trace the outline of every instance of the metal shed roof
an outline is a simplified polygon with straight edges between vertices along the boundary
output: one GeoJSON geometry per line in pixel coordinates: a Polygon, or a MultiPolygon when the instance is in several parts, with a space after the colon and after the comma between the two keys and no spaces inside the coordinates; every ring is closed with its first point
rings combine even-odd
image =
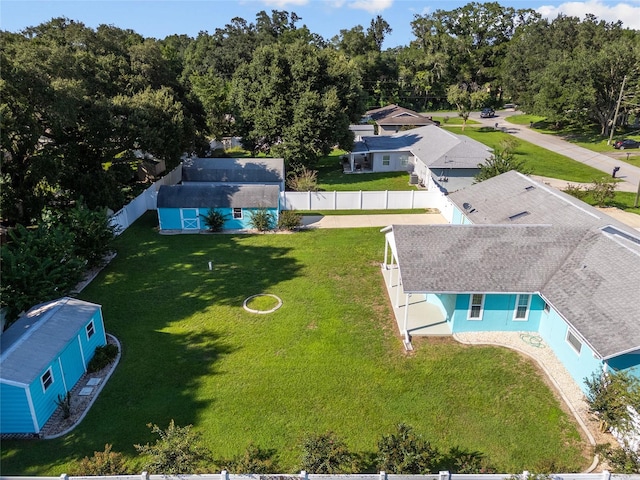
{"type": "Polygon", "coordinates": [[[190,182],[215,182],[238,183],[274,183],[279,184],[284,182],[285,175],[284,160],[280,158],[189,158],[183,161],[182,172],[183,183],[190,182]]]}
{"type": "Polygon", "coordinates": [[[61,352],[100,308],[99,305],[73,298],[64,297],[34,307],[21,317],[0,336],[0,379],[28,385],[36,379],[61,352]]]}
{"type": "Polygon", "coordinates": [[[238,185],[216,184],[182,184],[184,185],[161,186],[158,192],[157,203],[157,208],[279,208],[279,185],[238,185]]]}

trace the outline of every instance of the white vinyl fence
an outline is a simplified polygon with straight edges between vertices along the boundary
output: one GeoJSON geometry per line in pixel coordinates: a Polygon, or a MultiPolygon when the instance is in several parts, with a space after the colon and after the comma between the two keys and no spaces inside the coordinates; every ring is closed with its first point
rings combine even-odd
{"type": "MultiPolygon", "coordinates": [[[[530,475],[526,471],[512,476],[508,474],[451,474],[445,471],[438,474],[420,475],[387,474],[383,471],[378,474],[357,474],[343,475],[321,474],[308,474],[303,471],[298,475],[284,474],[230,474],[224,471],[219,474],[183,475],[150,475],[146,472],[136,475],[100,476],[70,476],[63,474],[58,477],[30,477],[26,476],[14,477],[6,476],[2,479],[11,480],[173,480],[306,480],[506,480],[512,477],[521,480],[527,480],[530,475]]],[[[560,473],[549,475],[552,480],[640,480],[640,475],[634,475],[612,474],[606,470],[601,473],[584,474],[578,473],[560,473]]]]}
{"type": "Polygon", "coordinates": [[[281,192],[281,209],[286,210],[375,210],[396,209],[443,208],[444,203],[449,202],[439,191],[414,190],[410,191],[361,191],[301,192],[281,192]]]}
{"type": "Polygon", "coordinates": [[[182,167],[180,165],[173,170],[154,183],[129,203],[111,217],[111,224],[118,228],[118,234],[122,233],[127,228],[148,210],[155,210],[157,207],[157,192],[161,185],[174,185],[179,183],[182,178],[182,167]]]}

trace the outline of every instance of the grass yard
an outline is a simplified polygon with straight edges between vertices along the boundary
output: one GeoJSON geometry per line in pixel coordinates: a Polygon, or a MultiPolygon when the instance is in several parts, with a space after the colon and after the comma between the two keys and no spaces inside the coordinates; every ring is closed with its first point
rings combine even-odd
{"type": "Polygon", "coordinates": [[[413,354],[405,353],[396,330],[378,267],[383,257],[383,237],[377,228],[321,230],[279,235],[158,235],[155,213],[149,212],[117,239],[118,256],[82,294],[82,298],[102,305],[107,330],[123,343],[122,361],[84,421],[70,435],[51,441],[2,441],[2,475],[57,475],[68,471],[73,463],[112,442],[113,450],[125,453],[134,472],[141,470],[133,445],[155,440],[146,424],[152,422],[165,429],[172,418],[179,425],[193,424],[217,459],[240,455],[250,443],[278,451],[283,472],[299,472],[300,440],[305,433],[337,432],[354,452],[374,452],[378,438],[403,421],[441,448],[455,446],[484,453],[500,472],[534,470],[551,465],[562,471],[580,471],[590,463],[588,446],[582,441],[573,420],[567,416],[532,362],[505,348],[464,346],[451,341],[421,341],[413,354]],[[283,307],[270,315],[251,314],[241,307],[246,298],[257,293],[272,293],[283,299],[283,307]]]}
{"type": "Polygon", "coordinates": [[[318,171],[317,177],[319,190],[324,191],[382,191],[387,190],[392,191],[415,190],[418,188],[414,185],[409,185],[409,174],[405,172],[361,173],[347,174],[343,173],[343,169],[340,160],[340,156],[347,153],[341,150],[334,150],[329,156],[323,157],[313,169],[318,171]]]}
{"type": "MultiPolygon", "coordinates": [[[[515,151],[515,156],[524,160],[527,166],[532,169],[532,174],[565,180],[572,182],[591,182],[595,179],[605,176],[603,172],[564,156],[522,140],[518,139],[518,145],[515,151]]],[[[489,128],[468,128],[463,131],[457,129],[453,132],[466,135],[492,148],[499,148],[502,141],[507,138],[513,138],[509,134],[489,128]]]]}

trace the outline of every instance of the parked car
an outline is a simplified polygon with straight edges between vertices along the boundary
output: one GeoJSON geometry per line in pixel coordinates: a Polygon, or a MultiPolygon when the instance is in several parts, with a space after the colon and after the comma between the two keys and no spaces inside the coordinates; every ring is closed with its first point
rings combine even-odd
{"type": "Polygon", "coordinates": [[[623,150],[626,148],[640,148],[640,141],[638,141],[631,139],[621,139],[623,140],[619,140],[614,143],[614,148],[616,149],[623,150]]]}
{"type": "Polygon", "coordinates": [[[480,115],[481,118],[493,118],[495,115],[495,111],[491,108],[485,108],[481,110],[480,115]]]}

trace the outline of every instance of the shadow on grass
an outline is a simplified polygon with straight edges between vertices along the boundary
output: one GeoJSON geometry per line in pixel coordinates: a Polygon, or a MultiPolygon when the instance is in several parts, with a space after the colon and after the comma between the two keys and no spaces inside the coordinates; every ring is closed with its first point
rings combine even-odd
{"type": "Polygon", "coordinates": [[[103,450],[106,443],[113,443],[113,449],[135,458],[134,444],[143,444],[155,440],[146,424],[153,423],[165,429],[172,418],[179,425],[198,424],[201,412],[217,401],[215,393],[201,387],[203,380],[219,374],[217,366],[221,358],[241,348],[227,337],[208,310],[212,306],[242,307],[242,301],[248,296],[267,291],[275,285],[296,276],[300,267],[288,254],[288,249],[268,246],[253,246],[248,242],[240,242],[247,235],[188,235],[162,236],[157,233],[155,212],[148,212],[116,241],[118,256],[82,294],[82,298],[102,305],[106,329],[121,341],[123,350],[121,362],[82,423],[70,434],[58,439],[45,441],[3,441],[2,456],[3,474],[44,474],[43,469],[55,464],[62,467],[55,474],[65,473],[62,465],[103,450]]]}

